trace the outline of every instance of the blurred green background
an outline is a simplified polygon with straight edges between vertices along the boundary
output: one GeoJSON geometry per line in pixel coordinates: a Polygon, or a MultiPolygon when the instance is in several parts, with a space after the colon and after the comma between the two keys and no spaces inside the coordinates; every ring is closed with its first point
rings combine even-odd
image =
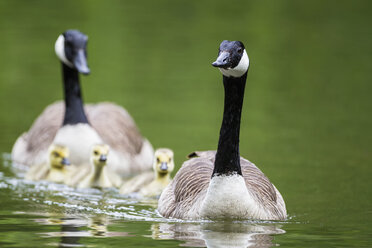
{"type": "MultiPolygon", "coordinates": [[[[244,41],[250,62],[241,127],[241,155],[253,162],[266,174],[282,193],[286,201],[289,215],[300,223],[313,223],[312,228],[322,233],[331,230],[345,236],[344,230],[355,230],[348,245],[370,246],[372,213],[371,187],[372,103],[371,97],[372,85],[372,1],[283,1],[176,1],[166,0],[110,1],[0,0],[0,152],[9,153],[16,138],[29,127],[44,107],[62,97],[61,67],[54,53],[54,43],[60,33],[68,29],[78,29],[89,35],[88,59],[92,74],[81,78],[85,102],[112,101],[126,108],[134,118],[142,133],[155,147],[169,147],[175,151],[177,169],[181,166],[187,154],[195,150],[216,149],[223,108],[222,74],[210,65],[217,55],[220,42],[225,39],[244,41]]],[[[281,245],[293,237],[288,234],[277,237],[281,245]]],[[[309,231],[306,226],[297,229],[299,235],[309,231]]],[[[4,202],[0,207],[5,211],[11,208],[4,202]]]]}

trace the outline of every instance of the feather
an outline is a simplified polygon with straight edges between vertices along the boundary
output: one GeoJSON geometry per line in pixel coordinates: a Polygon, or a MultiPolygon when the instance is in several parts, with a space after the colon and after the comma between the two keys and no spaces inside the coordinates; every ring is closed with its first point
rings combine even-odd
{"type": "MultiPolygon", "coordinates": [[[[206,195],[211,179],[213,171],[216,151],[198,151],[190,154],[191,159],[184,162],[171,183],[164,191],[159,200],[159,212],[162,216],[167,217],[184,219],[188,219],[196,217],[201,218],[200,213],[196,210],[201,208],[202,202],[206,195]]],[[[244,180],[247,188],[257,203],[269,213],[271,219],[283,219],[286,217],[285,204],[280,194],[275,187],[263,173],[252,163],[244,158],[240,157],[240,161],[244,180]]]]}
{"type": "MultiPolygon", "coordinates": [[[[121,158],[125,158],[130,160],[129,165],[133,167],[134,172],[150,169],[152,162],[153,152],[151,144],[145,139],[141,135],[132,118],[125,109],[112,103],[105,102],[98,104],[89,104],[85,105],[85,112],[90,123],[101,137],[113,150],[119,154],[121,158]]],[[[12,158],[14,162],[29,166],[35,164],[45,163],[47,150],[52,143],[56,134],[61,126],[65,109],[64,101],[59,101],[48,106],[34,122],[29,131],[18,138],[12,150],[12,158]]]]}

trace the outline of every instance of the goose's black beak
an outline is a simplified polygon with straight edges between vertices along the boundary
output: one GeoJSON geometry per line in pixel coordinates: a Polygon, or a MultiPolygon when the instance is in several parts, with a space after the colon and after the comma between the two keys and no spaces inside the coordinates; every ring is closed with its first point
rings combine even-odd
{"type": "Polygon", "coordinates": [[[70,165],[71,164],[69,160],[67,158],[63,158],[61,162],[63,165],[70,165]]]}
{"type": "Polygon", "coordinates": [[[224,52],[221,52],[215,62],[212,63],[212,66],[220,68],[224,68],[225,69],[229,67],[230,67],[230,61],[229,56],[230,58],[230,53],[226,51],[222,51],[224,52]]]}
{"type": "Polygon", "coordinates": [[[168,169],[167,162],[162,162],[160,168],[160,170],[165,171],[168,169]]]}
{"type": "Polygon", "coordinates": [[[81,73],[85,75],[86,75],[90,74],[90,70],[87,63],[87,59],[85,53],[86,52],[82,49],[79,49],[74,59],[73,58],[73,63],[76,69],[81,73]]]}
{"type": "Polygon", "coordinates": [[[99,159],[100,162],[106,162],[107,160],[107,156],[105,155],[101,155],[99,159]]]}

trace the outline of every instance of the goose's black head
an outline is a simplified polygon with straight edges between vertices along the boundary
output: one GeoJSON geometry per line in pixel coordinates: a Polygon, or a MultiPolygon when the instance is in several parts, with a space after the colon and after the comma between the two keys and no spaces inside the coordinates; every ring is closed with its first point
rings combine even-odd
{"type": "Polygon", "coordinates": [[[249,59],[247,54],[243,43],[239,41],[230,41],[224,40],[220,45],[218,57],[215,62],[211,63],[214,67],[218,67],[223,74],[228,77],[240,77],[246,73],[249,67],[249,59]]]}
{"type": "Polygon", "coordinates": [[[81,73],[86,75],[90,73],[90,70],[87,63],[87,53],[86,49],[88,38],[86,35],[77,30],[68,30],[61,34],[58,38],[55,44],[55,51],[57,55],[61,62],[70,67],[76,70],[81,73]]]}

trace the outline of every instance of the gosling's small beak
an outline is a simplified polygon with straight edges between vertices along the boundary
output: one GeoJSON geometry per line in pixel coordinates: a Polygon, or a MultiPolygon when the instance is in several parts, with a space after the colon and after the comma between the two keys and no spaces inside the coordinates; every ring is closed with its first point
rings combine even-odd
{"type": "Polygon", "coordinates": [[[90,74],[90,70],[87,64],[87,59],[85,53],[83,49],[79,49],[74,59],[73,58],[73,63],[76,69],[81,73],[85,75],[86,75],[90,74]]]}
{"type": "Polygon", "coordinates": [[[63,158],[61,162],[63,165],[71,165],[70,160],[69,162],[68,158],[63,158]]]}
{"type": "Polygon", "coordinates": [[[105,155],[101,155],[99,159],[100,162],[106,162],[107,160],[107,156],[105,155]]]}
{"type": "Polygon", "coordinates": [[[230,58],[230,53],[226,51],[222,51],[224,52],[221,52],[215,62],[212,63],[212,66],[220,68],[225,68],[225,69],[229,67],[230,65],[229,56],[230,58]]]}
{"type": "Polygon", "coordinates": [[[169,168],[168,167],[167,162],[162,162],[160,168],[160,170],[165,171],[169,168]]]}

